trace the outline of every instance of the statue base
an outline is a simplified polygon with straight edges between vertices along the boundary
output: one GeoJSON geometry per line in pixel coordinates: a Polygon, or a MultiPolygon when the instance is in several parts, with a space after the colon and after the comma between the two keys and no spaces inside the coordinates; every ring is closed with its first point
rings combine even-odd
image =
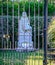
{"type": "Polygon", "coordinates": [[[23,44],[18,44],[17,52],[18,51],[33,51],[34,50],[33,45],[33,43],[21,43],[23,44]]]}
{"type": "Polygon", "coordinates": [[[23,42],[25,43],[20,44],[22,43],[18,44],[18,48],[22,48],[26,49],[29,48],[33,48],[33,43],[29,43],[23,42]]]}

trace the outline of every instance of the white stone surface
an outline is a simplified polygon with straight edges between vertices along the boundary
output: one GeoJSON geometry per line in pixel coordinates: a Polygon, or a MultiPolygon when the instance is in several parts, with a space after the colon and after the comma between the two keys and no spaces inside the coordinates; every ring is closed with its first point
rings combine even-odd
{"type": "Polygon", "coordinates": [[[19,19],[19,24],[18,31],[19,29],[18,36],[19,34],[18,39],[18,48],[25,48],[23,49],[29,48],[33,48],[32,33],[32,27],[30,26],[30,22],[27,16],[26,12],[23,12],[20,20],[19,19]]]}

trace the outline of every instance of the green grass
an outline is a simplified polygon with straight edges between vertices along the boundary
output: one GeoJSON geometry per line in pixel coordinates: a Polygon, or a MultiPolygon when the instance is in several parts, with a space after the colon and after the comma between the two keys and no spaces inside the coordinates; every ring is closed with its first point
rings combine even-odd
{"type": "MultiPolygon", "coordinates": [[[[37,51],[33,52],[23,52],[11,51],[0,51],[0,65],[38,65],[39,62],[39,65],[43,65],[43,53],[41,52],[38,56],[38,52],[37,51]]],[[[50,64],[54,65],[53,62],[50,64]]],[[[48,63],[50,62],[49,60],[48,63]]],[[[48,65],[50,65],[49,63],[48,65]]]]}

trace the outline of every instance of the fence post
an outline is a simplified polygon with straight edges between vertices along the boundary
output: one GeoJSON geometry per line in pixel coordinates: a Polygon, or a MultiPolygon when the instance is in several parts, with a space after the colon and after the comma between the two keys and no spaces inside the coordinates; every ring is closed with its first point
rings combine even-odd
{"type": "Polygon", "coordinates": [[[44,0],[44,56],[43,65],[47,65],[47,14],[48,8],[47,10],[48,6],[48,0],[44,0]]]}

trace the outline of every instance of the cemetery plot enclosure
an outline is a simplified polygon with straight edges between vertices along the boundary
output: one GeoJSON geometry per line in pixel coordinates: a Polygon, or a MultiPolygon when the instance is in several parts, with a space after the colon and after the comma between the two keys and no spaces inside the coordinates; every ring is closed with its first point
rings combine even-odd
{"type": "Polygon", "coordinates": [[[51,29],[52,31],[53,32],[54,32],[54,29],[52,30],[53,26],[52,28],[50,27],[54,24],[54,20],[55,16],[52,15],[55,15],[55,7],[53,2],[49,0],[47,3],[47,0],[40,0],[42,1],[38,0],[3,0],[5,1],[1,0],[0,3],[0,65],[54,65],[55,63],[55,42],[53,42],[55,39],[54,37],[53,39],[54,33],[53,33],[51,33],[51,29]],[[52,22],[53,20],[53,24],[52,22]]]}

